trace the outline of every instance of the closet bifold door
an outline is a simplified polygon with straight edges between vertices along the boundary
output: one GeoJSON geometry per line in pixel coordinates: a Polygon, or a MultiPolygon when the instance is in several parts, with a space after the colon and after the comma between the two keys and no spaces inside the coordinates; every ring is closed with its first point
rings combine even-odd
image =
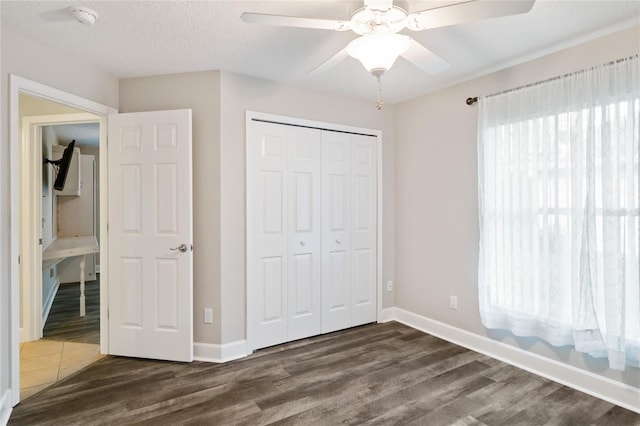
{"type": "Polygon", "coordinates": [[[376,321],[376,234],[377,224],[376,207],[377,203],[376,174],[376,137],[327,131],[322,132],[322,204],[323,208],[322,269],[322,332],[326,333],[376,321]]]}
{"type": "Polygon", "coordinates": [[[250,340],[254,349],[270,346],[293,340],[320,334],[321,328],[321,130],[253,121],[247,131],[247,280],[250,297],[249,302],[250,340]]]}

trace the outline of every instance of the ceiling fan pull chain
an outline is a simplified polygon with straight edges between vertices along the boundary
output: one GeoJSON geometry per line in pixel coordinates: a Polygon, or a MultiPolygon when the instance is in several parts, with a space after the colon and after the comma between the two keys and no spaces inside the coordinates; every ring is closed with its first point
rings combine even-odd
{"type": "Polygon", "coordinates": [[[377,76],[378,86],[378,97],[376,107],[377,110],[381,110],[384,103],[384,102],[382,98],[381,83],[381,76],[379,75],[377,76]]]}

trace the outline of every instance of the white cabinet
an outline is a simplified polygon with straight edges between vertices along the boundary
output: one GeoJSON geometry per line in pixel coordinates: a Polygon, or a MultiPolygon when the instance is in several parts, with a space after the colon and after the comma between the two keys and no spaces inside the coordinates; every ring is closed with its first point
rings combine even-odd
{"type": "Polygon", "coordinates": [[[248,334],[249,344],[255,349],[376,321],[376,232],[377,228],[376,137],[258,121],[250,121],[247,126],[247,250],[248,334]]]}
{"type": "MultiPolygon", "coordinates": [[[[61,191],[54,189],[53,190],[54,195],[77,196],[81,196],[81,169],[80,148],[74,148],[74,150],[63,190],[61,191]]],[[[61,158],[66,147],[61,145],[52,145],[53,160],[57,160],[61,158]]]]}
{"type": "MultiPolygon", "coordinates": [[[[80,196],[70,197],[58,197],[57,204],[57,238],[66,237],[95,236],[97,231],[95,187],[96,183],[95,168],[95,157],[91,155],[81,155],[74,152],[74,159],[76,155],[80,163],[81,176],[79,180],[80,196]]],[[[70,258],[58,264],[57,270],[60,283],[78,282],[80,273],[79,258],[70,258]]],[[[85,260],[85,281],[92,281],[96,279],[95,273],[96,258],[97,254],[87,254],[85,260]]]]}

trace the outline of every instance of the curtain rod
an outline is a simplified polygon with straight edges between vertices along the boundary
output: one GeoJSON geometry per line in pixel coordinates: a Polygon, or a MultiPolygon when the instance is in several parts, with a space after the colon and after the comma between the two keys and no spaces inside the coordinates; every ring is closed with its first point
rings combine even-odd
{"type": "MultiPolygon", "coordinates": [[[[640,57],[640,53],[632,56],[612,61],[596,67],[596,66],[578,71],[569,73],[536,82],[524,85],[509,89],[499,92],[484,96],[486,97],[490,97],[514,91],[536,86],[542,84],[561,79],[577,74],[593,70],[599,67],[604,66],[609,66],[628,60],[640,57]]],[[[478,102],[479,97],[470,97],[466,99],[466,104],[470,106],[478,102]]]]}

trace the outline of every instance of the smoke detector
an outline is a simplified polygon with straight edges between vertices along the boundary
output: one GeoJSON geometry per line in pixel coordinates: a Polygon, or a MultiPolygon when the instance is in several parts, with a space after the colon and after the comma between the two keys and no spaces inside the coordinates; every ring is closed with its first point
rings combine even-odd
{"type": "Polygon", "coordinates": [[[89,8],[83,7],[78,7],[74,6],[69,8],[71,15],[79,22],[86,25],[94,25],[99,15],[97,12],[89,8]]]}

